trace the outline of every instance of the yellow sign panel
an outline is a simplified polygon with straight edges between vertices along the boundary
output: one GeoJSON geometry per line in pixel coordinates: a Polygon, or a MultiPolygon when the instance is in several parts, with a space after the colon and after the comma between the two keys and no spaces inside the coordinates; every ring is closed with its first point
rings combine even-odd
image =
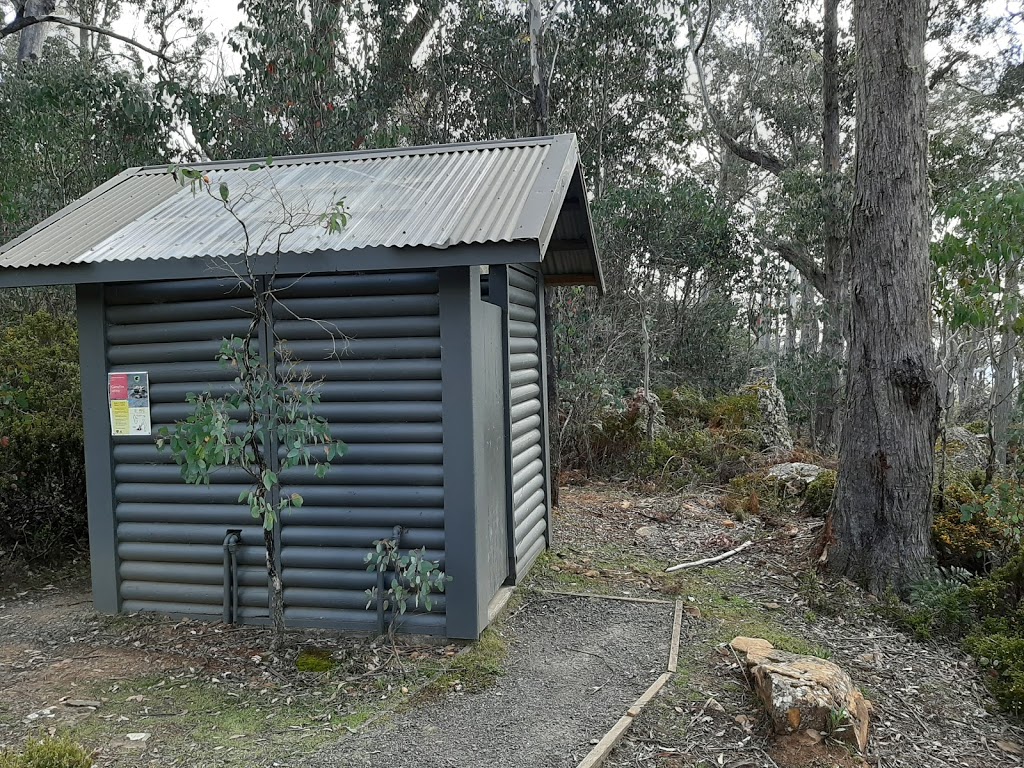
{"type": "Polygon", "coordinates": [[[112,427],[112,434],[118,436],[131,434],[130,419],[130,409],[127,400],[114,400],[110,402],[110,407],[112,427]]]}

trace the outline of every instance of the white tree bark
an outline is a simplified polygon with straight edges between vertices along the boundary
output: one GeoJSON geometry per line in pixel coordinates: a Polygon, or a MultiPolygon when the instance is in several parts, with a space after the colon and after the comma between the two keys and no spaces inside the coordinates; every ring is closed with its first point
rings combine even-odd
{"type": "MultiPolygon", "coordinates": [[[[18,59],[19,63],[24,63],[42,58],[43,47],[52,25],[48,23],[41,23],[27,27],[21,31],[19,40],[18,59]]],[[[25,0],[22,13],[23,16],[38,17],[52,15],[56,9],[56,0],[25,0]]]]}

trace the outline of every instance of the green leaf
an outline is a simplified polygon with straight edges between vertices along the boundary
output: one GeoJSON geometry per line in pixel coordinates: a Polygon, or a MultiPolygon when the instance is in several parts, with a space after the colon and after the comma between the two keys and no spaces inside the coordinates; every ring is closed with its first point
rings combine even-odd
{"type": "Polygon", "coordinates": [[[228,186],[225,182],[221,182],[219,186],[219,194],[221,198],[225,202],[227,202],[229,197],[229,190],[228,186]]]}

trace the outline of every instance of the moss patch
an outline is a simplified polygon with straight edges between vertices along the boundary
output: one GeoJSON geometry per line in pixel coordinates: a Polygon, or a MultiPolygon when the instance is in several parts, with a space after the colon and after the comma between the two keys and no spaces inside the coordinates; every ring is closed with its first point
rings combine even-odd
{"type": "Polygon", "coordinates": [[[331,652],[323,649],[315,648],[301,650],[296,659],[296,669],[301,672],[322,673],[326,673],[334,670],[338,665],[331,652]]]}
{"type": "Polygon", "coordinates": [[[93,762],[88,753],[84,748],[66,736],[52,737],[48,736],[38,741],[31,741],[19,752],[12,751],[0,753],[0,768],[91,768],[93,762]]]}
{"type": "Polygon", "coordinates": [[[508,653],[508,645],[495,627],[486,629],[479,640],[457,655],[441,676],[423,691],[423,695],[429,698],[455,690],[476,694],[487,690],[494,685],[504,673],[504,663],[508,653]]]}

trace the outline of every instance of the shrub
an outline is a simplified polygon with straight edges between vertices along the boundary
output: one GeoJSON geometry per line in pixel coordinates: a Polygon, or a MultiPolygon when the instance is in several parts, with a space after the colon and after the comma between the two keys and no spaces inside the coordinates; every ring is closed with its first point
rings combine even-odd
{"type": "Polygon", "coordinates": [[[1024,577],[1024,554],[1019,553],[987,577],[973,577],[967,572],[945,570],[938,579],[917,585],[912,592],[910,605],[892,603],[889,616],[922,638],[945,636],[962,640],[964,647],[988,673],[986,680],[993,693],[1005,708],[1016,713],[1024,712],[1024,577]]]}
{"type": "Polygon", "coordinates": [[[21,753],[6,752],[0,754],[0,768],[92,768],[93,761],[88,753],[80,746],[65,737],[47,737],[41,740],[29,742],[21,753]]]}
{"type": "Polygon", "coordinates": [[[709,426],[713,428],[736,429],[755,429],[760,425],[761,415],[756,392],[746,391],[742,393],[720,396],[711,403],[711,416],[709,420],[709,426]]]}
{"type": "Polygon", "coordinates": [[[837,481],[837,472],[833,470],[823,470],[814,480],[809,483],[804,493],[802,508],[805,514],[815,517],[824,517],[830,507],[837,481]]]}
{"type": "Polygon", "coordinates": [[[22,323],[0,330],[0,515],[6,524],[0,529],[0,553],[31,563],[46,563],[82,548],[87,540],[84,461],[77,353],[77,335],[72,322],[40,313],[28,316],[22,323]]]}
{"type": "Polygon", "coordinates": [[[721,501],[721,505],[725,511],[742,520],[748,515],[771,514],[782,510],[785,505],[785,492],[779,485],[760,472],[751,472],[732,478],[729,482],[727,490],[721,501]]]}
{"type": "Polygon", "coordinates": [[[964,645],[966,649],[988,673],[986,682],[1003,707],[1016,714],[1024,713],[1024,637],[1016,634],[995,633],[968,637],[964,645]]]}
{"type": "Polygon", "coordinates": [[[674,389],[663,389],[656,392],[660,400],[667,420],[670,426],[676,427],[681,422],[692,422],[707,423],[713,415],[713,408],[711,403],[698,391],[685,386],[674,389]]]}
{"type": "Polygon", "coordinates": [[[756,393],[729,394],[710,401],[691,387],[658,390],[654,441],[647,438],[647,413],[638,395],[617,396],[604,389],[592,423],[582,439],[563,447],[563,459],[569,465],[608,475],[622,474],[650,486],[678,489],[694,482],[727,482],[754,469],[762,463],[763,438],[759,431],[761,419],[756,393]]]}

